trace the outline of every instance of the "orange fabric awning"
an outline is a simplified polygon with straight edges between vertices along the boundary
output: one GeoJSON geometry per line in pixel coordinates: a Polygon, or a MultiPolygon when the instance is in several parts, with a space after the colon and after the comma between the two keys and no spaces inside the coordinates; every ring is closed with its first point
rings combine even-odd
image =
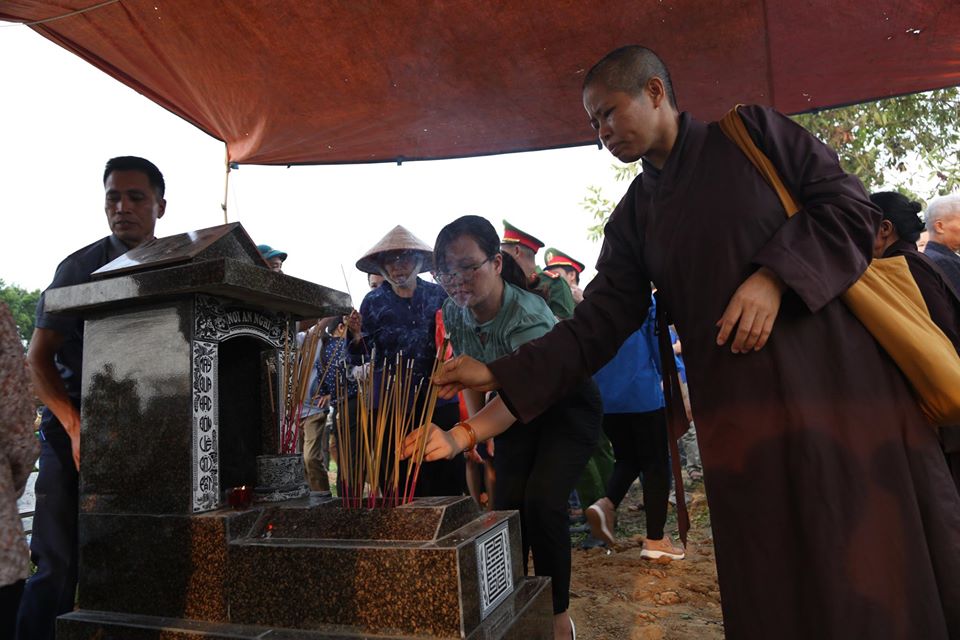
{"type": "Polygon", "coordinates": [[[673,71],[680,107],[702,117],[716,117],[737,102],[770,104],[787,113],[960,84],[960,3],[955,0],[712,0],[602,0],[595,2],[564,0],[326,0],[322,2],[199,0],[123,0],[98,4],[97,0],[8,0],[0,4],[0,19],[32,22],[103,4],[87,11],[36,25],[32,28],[227,144],[230,161],[261,164],[356,163],[460,157],[588,144],[595,142],[580,103],[580,83],[587,68],[607,51],[624,44],[643,44],[660,52],[673,71]]]}

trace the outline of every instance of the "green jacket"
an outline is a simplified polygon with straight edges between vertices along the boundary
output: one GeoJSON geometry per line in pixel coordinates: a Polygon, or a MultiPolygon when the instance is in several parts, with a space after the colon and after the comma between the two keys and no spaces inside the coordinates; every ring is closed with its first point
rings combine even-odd
{"type": "Polygon", "coordinates": [[[574,312],[574,300],[568,284],[563,277],[551,271],[544,271],[537,268],[537,280],[531,284],[530,288],[545,299],[550,309],[559,320],[563,320],[572,317],[574,312]]]}

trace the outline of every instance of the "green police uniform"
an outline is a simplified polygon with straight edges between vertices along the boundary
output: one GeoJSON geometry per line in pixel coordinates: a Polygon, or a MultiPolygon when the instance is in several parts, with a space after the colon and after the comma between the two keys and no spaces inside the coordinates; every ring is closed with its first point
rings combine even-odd
{"type": "MultiPolygon", "coordinates": [[[[536,277],[528,281],[528,289],[535,292],[546,300],[549,307],[556,317],[561,320],[573,317],[574,301],[569,286],[563,278],[557,274],[537,268],[536,277]]],[[[501,240],[502,244],[518,244],[528,248],[535,254],[543,247],[544,243],[535,237],[511,224],[507,220],[503,220],[504,232],[501,240]]]]}
{"type": "Polygon", "coordinates": [[[545,270],[564,269],[571,269],[578,274],[577,280],[579,283],[579,275],[583,272],[585,265],[563,252],[555,248],[551,247],[546,250],[545,255],[545,270]]]}
{"type": "Polygon", "coordinates": [[[574,300],[569,286],[563,277],[551,271],[545,271],[538,268],[536,279],[529,289],[533,290],[544,298],[554,315],[560,320],[572,317],[574,312],[574,300]]]}

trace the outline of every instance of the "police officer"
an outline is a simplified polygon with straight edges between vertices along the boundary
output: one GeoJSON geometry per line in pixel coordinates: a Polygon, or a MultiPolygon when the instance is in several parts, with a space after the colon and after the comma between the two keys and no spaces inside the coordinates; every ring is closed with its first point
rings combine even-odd
{"type": "Polygon", "coordinates": [[[584,269],[585,265],[566,254],[555,248],[551,247],[546,250],[544,271],[556,273],[564,278],[568,284],[575,304],[579,304],[583,299],[583,292],[580,286],[580,275],[584,269]]]}
{"type": "Polygon", "coordinates": [[[536,253],[545,245],[540,240],[510,224],[507,220],[503,220],[504,232],[501,241],[501,252],[508,254],[515,259],[528,278],[528,289],[537,293],[543,297],[556,317],[561,320],[573,317],[574,301],[570,288],[565,279],[555,272],[541,270],[536,264],[536,253]]]}

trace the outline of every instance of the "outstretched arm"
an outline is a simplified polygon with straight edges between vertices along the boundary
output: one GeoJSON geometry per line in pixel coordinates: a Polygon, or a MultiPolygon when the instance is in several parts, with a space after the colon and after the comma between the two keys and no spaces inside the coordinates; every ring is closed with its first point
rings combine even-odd
{"type": "Polygon", "coordinates": [[[459,392],[466,389],[471,389],[481,393],[498,389],[499,385],[488,367],[484,364],[469,356],[461,355],[444,362],[433,379],[435,384],[439,386],[439,394],[441,398],[448,399],[453,398],[459,392]]]}
{"type": "Polygon", "coordinates": [[[424,458],[425,462],[443,459],[451,459],[477,442],[489,439],[507,430],[516,420],[499,397],[489,403],[468,421],[475,435],[475,440],[471,437],[470,430],[461,423],[446,431],[432,424],[422,426],[410,433],[404,441],[403,457],[409,459],[416,451],[424,430],[428,430],[424,458]]]}
{"type": "Polygon", "coordinates": [[[643,247],[643,227],[649,195],[644,192],[639,178],[634,182],[606,225],[604,242],[597,265],[597,274],[585,290],[584,301],[576,307],[573,318],[560,322],[547,334],[522,346],[514,353],[489,364],[490,377],[472,367],[463,367],[475,376],[474,380],[492,388],[499,386],[504,402],[519,419],[527,423],[560,399],[584,379],[598,370],[614,356],[621,345],[645,320],[650,303],[650,279],[646,271],[643,247]]]}

